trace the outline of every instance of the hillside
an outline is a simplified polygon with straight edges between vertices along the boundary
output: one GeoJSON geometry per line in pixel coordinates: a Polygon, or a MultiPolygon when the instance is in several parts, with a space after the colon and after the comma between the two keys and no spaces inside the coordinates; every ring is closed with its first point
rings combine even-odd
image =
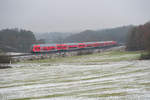
{"type": "Polygon", "coordinates": [[[129,31],[134,27],[132,26],[123,26],[125,27],[120,27],[109,29],[98,30],[96,31],[90,30],[86,30],[82,32],[68,36],[69,37],[66,37],[64,41],[67,42],[78,42],[93,41],[107,41],[111,40],[118,41],[120,43],[124,43],[126,42],[129,31]]]}
{"type": "Polygon", "coordinates": [[[48,33],[35,33],[35,36],[37,40],[44,40],[46,44],[47,43],[62,43],[65,38],[71,35],[71,33],[67,33],[66,31],[66,33],[56,32],[50,32],[48,33]]]}
{"type": "Polygon", "coordinates": [[[80,42],[97,41],[107,41],[112,40],[116,41],[120,43],[125,43],[127,40],[128,34],[133,27],[134,26],[128,25],[130,26],[126,26],[114,28],[99,30],[86,30],[79,33],[66,33],[68,32],[64,33],[58,32],[42,33],[40,34],[36,33],[35,35],[37,40],[43,40],[47,43],[61,43],[76,42],[80,42]]]}

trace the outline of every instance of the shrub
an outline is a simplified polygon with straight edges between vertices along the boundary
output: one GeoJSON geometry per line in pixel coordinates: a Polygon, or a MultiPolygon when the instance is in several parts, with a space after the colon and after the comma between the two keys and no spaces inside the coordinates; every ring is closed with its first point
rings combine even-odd
{"type": "Polygon", "coordinates": [[[11,57],[7,55],[3,54],[0,54],[0,63],[3,64],[10,63],[11,59],[11,57]]]}
{"type": "Polygon", "coordinates": [[[77,52],[77,55],[83,55],[92,54],[94,52],[90,50],[81,50],[77,52]]]}
{"type": "Polygon", "coordinates": [[[150,52],[148,53],[142,53],[140,57],[140,60],[149,59],[150,59],[150,52]]]}

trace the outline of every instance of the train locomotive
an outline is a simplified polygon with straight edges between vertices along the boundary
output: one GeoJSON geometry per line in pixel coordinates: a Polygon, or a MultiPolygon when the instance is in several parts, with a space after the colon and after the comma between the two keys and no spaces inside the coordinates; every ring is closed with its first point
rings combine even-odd
{"type": "Polygon", "coordinates": [[[89,42],[75,43],[71,43],[55,44],[36,44],[32,45],[31,52],[34,53],[45,53],[52,52],[71,51],[75,50],[90,49],[100,48],[109,47],[116,46],[117,44],[117,42],[115,41],[104,41],[100,42],[89,42]]]}

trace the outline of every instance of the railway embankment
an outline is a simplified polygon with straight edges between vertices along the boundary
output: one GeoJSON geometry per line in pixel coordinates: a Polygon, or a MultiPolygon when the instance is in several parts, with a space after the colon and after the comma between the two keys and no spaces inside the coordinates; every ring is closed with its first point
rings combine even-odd
{"type": "Polygon", "coordinates": [[[97,49],[90,51],[77,51],[61,53],[51,54],[46,54],[34,55],[23,57],[19,57],[16,59],[15,57],[15,60],[19,60],[16,62],[25,63],[44,63],[57,64],[90,64],[105,63],[114,62],[123,61],[127,61],[139,59],[140,53],[141,52],[131,52],[125,51],[125,47],[123,46],[118,46],[120,47],[116,47],[104,49],[95,50],[97,49]]]}
{"type": "Polygon", "coordinates": [[[39,53],[31,54],[24,54],[26,55],[22,54],[14,56],[12,56],[12,62],[17,62],[32,61],[37,60],[50,59],[54,59],[68,57],[78,56],[82,55],[86,55],[98,53],[102,53],[108,51],[117,51],[115,50],[120,51],[124,51],[125,49],[125,47],[124,46],[120,46],[118,47],[106,48],[100,49],[96,49],[84,50],[80,50],[68,52],[64,52],[50,53],[41,53],[37,54],[39,53]]]}

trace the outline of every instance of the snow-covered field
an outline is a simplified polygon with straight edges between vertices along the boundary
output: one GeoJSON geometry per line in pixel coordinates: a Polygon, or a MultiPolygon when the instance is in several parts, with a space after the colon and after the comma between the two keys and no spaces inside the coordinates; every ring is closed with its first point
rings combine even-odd
{"type": "Polygon", "coordinates": [[[106,53],[106,54],[102,55],[92,56],[86,56],[71,58],[69,58],[74,60],[68,60],[68,58],[64,60],[60,63],[49,61],[42,63],[31,62],[29,63],[20,63],[12,65],[14,68],[6,69],[0,69],[0,100],[14,99],[17,100],[56,100],[150,100],[150,62],[148,59],[147,61],[131,60],[127,59],[123,60],[124,58],[137,56],[137,54],[122,54],[119,56],[114,55],[110,55],[106,53]],[[121,58],[122,60],[117,60],[121,58]],[[111,59],[118,59],[114,60],[111,59]]]}

